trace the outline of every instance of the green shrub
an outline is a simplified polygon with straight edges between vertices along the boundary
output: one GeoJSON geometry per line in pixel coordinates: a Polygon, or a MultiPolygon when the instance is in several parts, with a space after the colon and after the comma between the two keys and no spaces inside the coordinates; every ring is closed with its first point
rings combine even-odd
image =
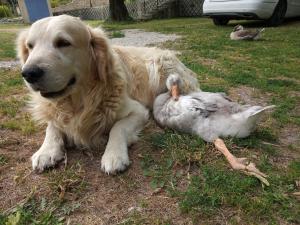
{"type": "Polygon", "coordinates": [[[0,5],[0,18],[7,17],[11,17],[12,15],[12,13],[9,7],[5,5],[0,5]]]}

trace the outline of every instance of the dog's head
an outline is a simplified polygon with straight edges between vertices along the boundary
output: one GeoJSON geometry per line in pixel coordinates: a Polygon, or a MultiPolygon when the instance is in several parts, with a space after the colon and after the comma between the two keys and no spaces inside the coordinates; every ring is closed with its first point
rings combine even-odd
{"type": "Polygon", "coordinates": [[[71,93],[84,85],[94,79],[102,80],[102,82],[106,82],[109,71],[112,65],[111,54],[107,39],[101,30],[94,30],[83,23],[79,18],[63,15],[61,16],[44,18],[36,22],[27,30],[20,33],[17,40],[17,52],[22,64],[22,75],[28,87],[34,91],[39,93],[46,98],[57,98],[65,96],[71,93]]]}

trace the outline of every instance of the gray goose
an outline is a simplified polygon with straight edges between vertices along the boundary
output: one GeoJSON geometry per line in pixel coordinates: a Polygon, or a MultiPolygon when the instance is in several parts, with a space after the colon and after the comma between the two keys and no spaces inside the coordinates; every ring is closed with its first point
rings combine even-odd
{"type": "Polygon", "coordinates": [[[264,28],[256,30],[245,30],[242,25],[236,25],[230,35],[230,39],[233,40],[258,40],[262,34],[260,33],[264,31],[264,28]]]}
{"type": "Polygon", "coordinates": [[[180,94],[180,90],[182,86],[182,81],[178,74],[170,74],[166,81],[168,92],[159,95],[154,101],[153,110],[154,118],[161,126],[188,133],[197,135],[207,142],[212,142],[218,150],[222,152],[233,169],[242,171],[248,175],[254,176],[266,185],[270,185],[266,179],[267,175],[259,171],[256,167],[254,163],[250,162],[245,158],[238,158],[231,154],[224,142],[220,137],[232,137],[243,138],[249,136],[251,132],[255,129],[257,120],[264,111],[275,106],[269,106],[265,107],[259,106],[241,105],[232,101],[223,93],[213,93],[200,91],[187,94],[180,94]]]}

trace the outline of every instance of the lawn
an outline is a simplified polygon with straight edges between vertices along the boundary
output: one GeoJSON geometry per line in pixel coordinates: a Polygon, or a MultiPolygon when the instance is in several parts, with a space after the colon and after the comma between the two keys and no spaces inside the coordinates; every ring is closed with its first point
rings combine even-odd
{"type": "MultiPolygon", "coordinates": [[[[26,102],[28,98],[18,69],[0,71],[0,224],[119,224],[300,224],[300,148],[300,73],[300,22],[290,21],[277,28],[266,28],[262,40],[255,42],[234,42],[229,40],[229,34],[236,23],[232,22],[228,27],[216,27],[207,19],[187,19],[155,20],[150,22],[113,24],[91,21],[86,22],[93,26],[102,26],[114,36],[122,37],[121,29],[134,28],[165,33],[175,33],[183,36],[180,40],[165,43],[159,47],[181,51],[179,58],[190,68],[197,73],[201,88],[206,91],[225,92],[233,99],[242,103],[267,105],[276,104],[275,110],[266,114],[255,132],[247,139],[226,139],[226,143],[236,156],[247,157],[257,165],[260,170],[268,174],[269,187],[262,186],[257,179],[232,170],[223,157],[214,148],[197,137],[158,128],[153,121],[148,122],[139,142],[130,148],[130,157],[133,163],[126,172],[116,176],[107,176],[100,171],[100,159],[103,152],[69,149],[68,164],[41,174],[32,173],[29,158],[42,142],[44,134],[43,128],[35,124],[25,109],[26,102]]],[[[10,60],[15,58],[14,43],[17,26],[0,25],[0,60],[10,60]]],[[[255,27],[262,24],[254,22],[240,22],[246,26],[255,27]]]]}

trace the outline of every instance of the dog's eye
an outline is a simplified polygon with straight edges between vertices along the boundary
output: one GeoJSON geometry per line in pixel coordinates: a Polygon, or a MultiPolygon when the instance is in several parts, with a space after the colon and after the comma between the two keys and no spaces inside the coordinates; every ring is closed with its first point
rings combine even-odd
{"type": "Polygon", "coordinates": [[[33,44],[32,43],[28,43],[27,46],[29,49],[33,49],[33,44]]]}
{"type": "Polygon", "coordinates": [[[55,47],[60,48],[71,46],[71,43],[68,41],[64,39],[58,39],[55,43],[55,47]]]}

